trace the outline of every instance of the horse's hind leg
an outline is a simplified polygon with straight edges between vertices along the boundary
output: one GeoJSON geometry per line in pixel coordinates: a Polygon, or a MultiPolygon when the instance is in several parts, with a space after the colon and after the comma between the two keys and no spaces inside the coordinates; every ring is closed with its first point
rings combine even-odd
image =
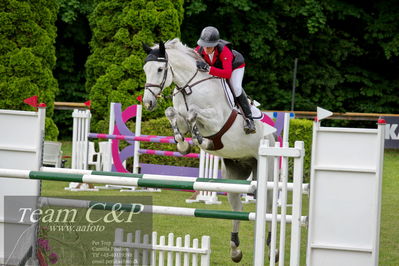
{"type": "Polygon", "coordinates": [[[191,149],[191,148],[190,144],[186,141],[185,140],[183,134],[187,133],[188,131],[188,125],[187,123],[182,116],[180,116],[176,110],[172,107],[168,107],[165,111],[165,114],[169,121],[171,125],[173,132],[175,140],[177,143],[177,148],[180,153],[184,155],[189,153],[191,149]]]}
{"type": "MultiPolygon", "coordinates": [[[[240,243],[238,234],[239,230],[240,221],[238,220],[234,220],[232,221],[233,227],[231,234],[231,240],[230,244],[231,250],[231,260],[237,263],[241,261],[242,257],[242,253],[241,249],[238,248],[240,243]]],[[[231,206],[233,211],[242,211],[242,205],[239,193],[228,193],[228,200],[231,206]]]]}
{"type": "MultiPolygon", "coordinates": [[[[222,172],[223,178],[230,179],[244,179],[248,178],[252,170],[251,166],[254,162],[254,160],[249,160],[245,163],[241,163],[235,160],[223,159],[223,163],[222,172]]],[[[240,220],[233,220],[232,223],[233,227],[232,229],[230,247],[231,245],[231,259],[237,263],[241,261],[242,257],[242,251],[238,248],[240,243],[239,238],[239,230],[240,220]]],[[[242,211],[243,207],[239,193],[228,193],[228,199],[230,204],[233,211],[242,211]]]]}

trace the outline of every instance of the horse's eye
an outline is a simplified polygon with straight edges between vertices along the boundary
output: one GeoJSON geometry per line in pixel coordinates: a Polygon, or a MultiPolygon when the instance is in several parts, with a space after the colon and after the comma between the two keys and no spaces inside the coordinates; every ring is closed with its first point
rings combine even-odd
{"type": "Polygon", "coordinates": [[[158,68],[158,73],[161,72],[162,72],[163,68],[159,67],[161,68],[158,68]]]}

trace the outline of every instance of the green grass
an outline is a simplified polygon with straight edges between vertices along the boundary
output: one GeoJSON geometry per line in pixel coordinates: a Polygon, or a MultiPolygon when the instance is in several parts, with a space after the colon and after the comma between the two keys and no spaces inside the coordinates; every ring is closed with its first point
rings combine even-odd
{"type": "Polygon", "coordinates": [[[385,152],[383,175],[382,204],[380,239],[380,265],[399,265],[399,150],[389,150],[385,152]]]}
{"type": "MultiPolygon", "coordinates": [[[[380,245],[380,265],[399,265],[399,151],[391,150],[385,151],[384,166],[383,188],[382,205],[381,226],[380,245]]],[[[203,235],[210,235],[212,252],[211,261],[211,265],[238,265],[230,262],[229,253],[229,245],[231,226],[231,221],[225,220],[202,218],[182,217],[162,215],[153,215],[153,230],[161,234],[166,235],[170,232],[174,232],[175,236],[183,236],[188,233],[194,237],[199,237],[203,235]]],[[[64,182],[44,181],[42,188],[43,195],[50,196],[69,196],[74,195],[97,196],[99,195],[105,199],[108,196],[117,196],[126,199],[135,196],[151,196],[154,205],[230,210],[226,196],[220,196],[221,205],[189,204],[185,203],[185,199],[191,196],[191,192],[180,192],[169,190],[164,190],[159,193],[123,193],[116,191],[86,192],[73,193],[68,192],[63,189],[68,184],[64,182]]],[[[240,233],[241,247],[244,253],[243,260],[239,265],[252,265],[253,247],[253,222],[241,222],[240,233]]],[[[303,226],[302,231],[302,244],[301,265],[305,265],[306,241],[307,230],[303,226]]],[[[244,211],[255,211],[255,204],[244,205],[244,211]]],[[[307,196],[304,196],[303,206],[305,216],[307,212],[307,196]]],[[[68,155],[68,145],[66,142],[64,146],[64,155],[68,155]]],[[[109,230],[108,235],[112,238],[113,230],[109,230]]],[[[288,253],[286,253],[286,265],[288,265],[288,253]]],[[[288,250],[289,243],[286,244],[288,250]]]]}

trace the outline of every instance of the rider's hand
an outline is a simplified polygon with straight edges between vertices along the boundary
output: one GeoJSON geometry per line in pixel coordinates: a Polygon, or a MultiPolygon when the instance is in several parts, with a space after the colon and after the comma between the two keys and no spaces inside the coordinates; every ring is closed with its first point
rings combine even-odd
{"type": "Polygon", "coordinates": [[[196,61],[196,64],[199,71],[205,72],[209,72],[210,67],[206,62],[202,61],[196,61]]]}

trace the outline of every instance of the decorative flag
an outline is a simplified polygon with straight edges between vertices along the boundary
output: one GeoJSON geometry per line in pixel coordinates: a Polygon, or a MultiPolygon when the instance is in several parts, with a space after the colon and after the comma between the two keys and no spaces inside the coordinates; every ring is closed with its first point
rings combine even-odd
{"type": "Polygon", "coordinates": [[[30,97],[24,100],[24,104],[25,103],[33,107],[37,108],[38,106],[38,96],[33,96],[31,97],[30,97]]]}

